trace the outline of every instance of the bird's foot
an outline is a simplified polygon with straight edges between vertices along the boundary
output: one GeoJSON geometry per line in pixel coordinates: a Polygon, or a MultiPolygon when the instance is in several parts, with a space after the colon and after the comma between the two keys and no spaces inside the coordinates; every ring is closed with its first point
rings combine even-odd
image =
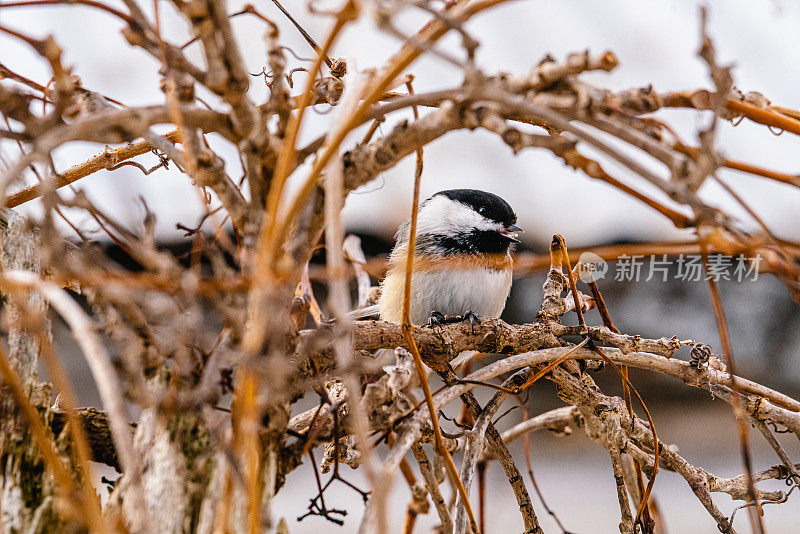
{"type": "Polygon", "coordinates": [[[434,310],[432,311],[428,320],[428,326],[441,326],[450,322],[449,318],[440,312],[434,310]]]}
{"type": "Polygon", "coordinates": [[[428,321],[428,326],[443,326],[441,325],[456,323],[469,320],[472,332],[474,335],[474,326],[481,323],[480,318],[475,313],[469,310],[462,315],[447,316],[437,311],[432,311],[428,321]]]}
{"type": "Polygon", "coordinates": [[[471,333],[474,334],[475,332],[474,328],[476,323],[480,325],[481,321],[477,314],[469,310],[465,312],[461,320],[468,320],[470,323],[471,333]]]}

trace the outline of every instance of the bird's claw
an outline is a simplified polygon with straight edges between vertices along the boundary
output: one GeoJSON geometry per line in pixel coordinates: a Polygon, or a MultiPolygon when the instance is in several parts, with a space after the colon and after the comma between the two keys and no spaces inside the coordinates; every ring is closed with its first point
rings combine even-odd
{"type": "Polygon", "coordinates": [[[479,324],[481,323],[479,316],[470,310],[465,312],[461,320],[467,320],[470,322],[471,334],[475,334],[474,328],[476,323],[479,324]]]}
{"type": "Polygon", "coordinates": [[[447,316],[437,311],[432,311],[429,318],[428,323],[429,326],[440,326],[464,321],[468,320],[470,323],[472,333],[475,333],[474,328],[475,324],[480,324],[481,322],[479,316],[470,310],[467,310],[463,315],[447,316]]]}
{"type": "Polygon", "coordinates": [[[432,311],[428,320],[428,326],[441,326],[449,322],[446,316],[440,312],[434,310],[432,311]]]}

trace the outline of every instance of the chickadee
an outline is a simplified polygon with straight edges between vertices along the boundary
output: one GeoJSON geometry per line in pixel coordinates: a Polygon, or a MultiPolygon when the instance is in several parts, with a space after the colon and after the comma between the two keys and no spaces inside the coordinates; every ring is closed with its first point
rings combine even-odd
{"type": "MultiPolygon", "coordinates": [[[[466,319],[474,321],[479,317],[499,317],[504,308],[512,282],[512,247],[518,242],[517,233],[523,231],[515,225],[517,216],[507,202],[492,193],[470,189],[456,189],[439,192],[419,205],[411,286],[410,317],[412,324],[438,324],[466,319]]],[[[390,256],[388,272],[382,284],[378,308],[381,320],[401,323],[410,223],[408,219],[399,228],[396,235],[396,244],[390,256]]]]}

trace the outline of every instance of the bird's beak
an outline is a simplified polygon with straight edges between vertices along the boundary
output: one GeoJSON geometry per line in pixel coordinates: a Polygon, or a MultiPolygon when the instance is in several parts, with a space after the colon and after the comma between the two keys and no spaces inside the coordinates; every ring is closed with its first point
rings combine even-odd
{"type": "Polygon", "coordinates": [[[515,225],[511,225],[507,227],[500,230],[499,233],[508,239],[519,244],[521,242],[518,238],[518,233],[521,233],[523,230],[519,227],[515,225]]]}

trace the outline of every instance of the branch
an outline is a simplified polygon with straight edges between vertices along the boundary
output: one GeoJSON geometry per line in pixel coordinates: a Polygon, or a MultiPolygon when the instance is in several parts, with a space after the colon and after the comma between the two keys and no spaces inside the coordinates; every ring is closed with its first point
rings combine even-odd
{"type": "MultiPolygon", "coordinates": [[[[510,325],[499,319],[485,319],[479,324],[471,325],[463,323],[457,323],[440,327],[415,327],[413,333],[414,339],[428,366],[437,371],[444,370],[447,363],[463,351],[472,350],[492,354],[514,354],[558,345],[558,336],[576,335],[576,328],[545,321],[514,325],[510,325]]],[[[589,326],[588,331],[594,339],[617,347],[627,352],[644,351],[670,357],[681,347],[694,342],[674,339],[650,339],[622,334],[615,334],[605,327],[589,326]]],[[[399,324],[382,321],[359,321],[353,324],[353,336],[354,350],[375,350],[381,348],[406,347],[399,324]]],[[[318,352],[326,344],[326,337],[331,331],[306,330],[301,332],[297,354],[311,354],[319,369],[331,369],[330,354],[318,352]]]]}
{"type": "MultiPolygon", "coordinates": [[[[80,164],[71,167],[62,173],[50,177],[43,183],[33,185],[9,195],[6,200],[6,208],[13,208],[43,195],[47,192],[48,188],[52,190],[61,188],[98,171],[111,168],[126,160],[152,151],[154,147],[148,141],[140,141],[117,148],[107,147],[100,153],[80,164]]],[[[163,137],[171,142],[178,144],[181,140],[181,135],[179,130],[174,130],[163,137]]]]}
{"type": "MultiPolygon", "coordinates": [[[[494,425],[490,422],[485,430],[489,448],[501,465],[513,491],[521,514],[526,531],[534,533],[541,529],[523,478],[517,467],[511,454],[494,425]]],[[[460,398],[474,418],[478,418],[481,412],[481,408],[471,391],[466,391],[460,398]]],[[[445,382],[449,386],[459,382],[458,378],[449,366],[445,371],[439,373],[445,382]]]]}
{"type": "MultiPolygon", "coordinates": [[[[91,450],[93,461],[106,464],[121,472],[121,468],[109,425],[109,419],[108,414],[95,408],[87,407],[75,409],[75,414],[78,420],[85,428],[89,446],[91,450]]],[[[61,411],[54,411],[51,426],[54,435],[58,437],[68,421],[66,413],[61,411]]]]}
{"type": "MultiPolygon", "coordinates": [[[[50,152],[66,142],[79,140],[104,143],[117,143],[133,140],[146,134],[153,124],[168,123],[172,120],[169,107],[164,105],[103,111],[72,123],[54,128],[39,137],[35,149],[27,153],[0,175],[0,190],[4,191],[11,182],[20,177],[25,168],[32,163],[45,159],[50,152]]],[[[207,132],[216,132],[235,142],[236,137],[226,116],[219,113],[188,106],[181,109],[182,118],[185,122],[185,126],[200,128],[207,132]]]]}
{"type": "MultiPolygon", "coordinates": [[[[477,464],[483,454],[485,437],[490,426],[493,428],[492,419],[508,394],[498,390],[476,418],[472,430],[468,431],[461,472],[461,476],[464,487],[469,492],[477,464]]],[[[525,502],[518,502],[525,524],[525,534],[541,534],[542,530],[528,498],[525,502]]],[[[514,374],[503,383],[504,388],[518,387],[525,383],[532,373],[529,367],[514,374]]],[[[466,521],[462,506],[457,508],[455,521],[456,527],[455,534],[464,534],[466,526],[466,521]]],[[[505,471],[513,488],[517,478],[522,478],[518,470],[514,469],[514,474],[505,471]]],[[[490,438],[493,448],[497,449],[497,442],[490,438]]]]}
{"type": "MultiPolygon", "coordinates": [[[[554,409],[521,422],[502,433],[501,437],[504,443],[508,444],[517,439],[525,434],[542,430],[547,430],[555,433],[558,435],[568,435],[572,432],[570,425],[578,427],[583,426],[583,420],[579,410],[573,405],[554,409]]],[[[483,460],[487,460],[495,458],[488,448],[484,452],[483,460]]]]}

